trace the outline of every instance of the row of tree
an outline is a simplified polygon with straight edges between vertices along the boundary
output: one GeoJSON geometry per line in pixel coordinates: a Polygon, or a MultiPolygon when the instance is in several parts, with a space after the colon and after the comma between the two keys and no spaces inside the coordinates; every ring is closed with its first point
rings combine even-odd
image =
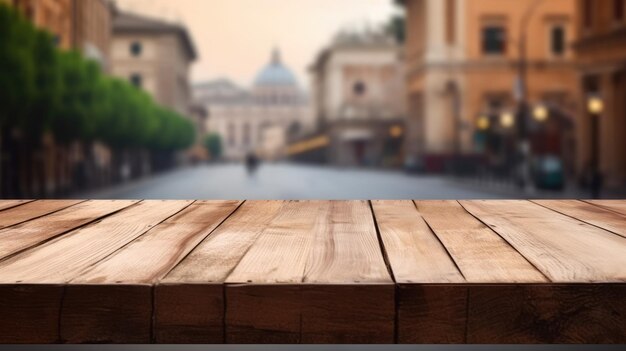
{"type": "MultiPolygon", "coordinates": [[[[0,128],[2,141],[0,152],[2,158],[0,180],[3,184],[3,196],[30,196],[33,192],[28,189],[44,188],[37,186],[36,163],[46,135],[52,136],[54,144],[61,148],[68,148],[79,143],[85,151],[84,159],[88,162],[94,158],[89,151],[95,142],[107,145],[111,152],[113,166],[118,168],[135,155],[151,155],[153,163],[167,164],[166,158],[172,158],[175,151],[189,147],[194,141],[195,131],[192,123],[176,113],[156,104],[149,95],[125,81],[107,76],[101,72],[98,64],[84,58],[78,52],[57,50],[52,35],[35,27],[13,8],[0,4],[0,65],[3,71],[0,75],[0,128]]],[[[119,172],[114,168],[113,177],[119,172]]]]}

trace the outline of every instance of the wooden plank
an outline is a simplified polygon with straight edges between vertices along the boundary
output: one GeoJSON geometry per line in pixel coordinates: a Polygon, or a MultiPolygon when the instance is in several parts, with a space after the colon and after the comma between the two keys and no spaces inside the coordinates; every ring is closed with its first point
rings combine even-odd
{"type": "Polygon", "coordinates": [[[224,343],[224,293],[223,284],[228,275],[234,268],[259,235],[282,209],[285,201],[246,201],[243,205],[202,242],[169,273],[159,283],[155,288],[155,304],[154,333],[155,341],[159,343],[224,343]]]}
{"type": "Polygon", "coordinates": [[[81,226],[99,219],[136,203],[138,201],[122,200],[92,200],[77,204],[59,211],[29,221],[24,223],[0,230],[0,260],[8,256],[29,248],[81,226]]]}
{"type": "Polygon", "coordinates": [[[8,209],[14,207],[24,204],[34,201],[35,200],[0,200],[0,211],[8,209]]]}
{"type": "Polygon", "coordinates": [[[424,343],[428,344],[445,343],[459,343],[464,341],[465,335],[467,288],[461,285],[465,280],[446,250],[428,226],[411,200],[402,201],[372,201],[372,206],[384,246],[397,285],[397,343],[424,343]]]}
{"type": "Polygon", "coordinates": [[[471,283],[509,283],[522,282],[526,283],[547,282],[546,278],[510,245],[493,231],[471,215],[456,201],[441,200],[443,201],[415,201],[417,209],[453,258],[467,281],[471,283]]]}
{"type": "MultiPolygon", "coordinates": [[[[9,299],[13,298],[11,294],[19,294],[24,284],[32,287],[31,298],[38,300],[45,299],[47,308],[60,307],[55,315],[47,315],[48,319],[39,321],[43,324],[58,325],[64,314],[70,313],[64,305],[50,295],[49,287],[65,284],[81,272],[129,243],[156,225],[189,205],[191,201],[144,201],[121,211],[98,222],[76,230],[31,249],[11,257],[0,263],[0,282],[9,299]]],[[[60,327],[61,341],[100,342],[148,342],[141,332],[150,329],[151,320],[130,319],[124,324],[115,326],[122,335],[127,336],[129,331],[137,331],[137,336],[131,339],[121,340],[115,338],[116,334],[103,335],[96,340],[80,340],[81,335],[69,335],[60,327]]],[[[110,304],[123,304],[123,294],[110,294],[106,296],[99,293],[97,285],[85,293],[97,295],[110,304]]],[[[16,304],[5,307],[1,312],[9,315],[22,316],[23,305],[16,304]]],[[[150,286],[146,286],[146,304],[128,307],[132,309],[151,309],[151,301],[150,286]]],[[[59,341],[59,334],[53,339],[43,341],[40,335],[24,335],[20,337],[27,342],[30,338],[48,343],[59,341]]],[[[29,323],[28,314],[24,313],[22,318],[18,318],[15,322],[19,325],[29,323]]],[[[12,335],[10,330],[5,334],[0,330],[0,342],[12,335]]],[[[72,300],[76,298],[69,289],[63,296],[72,300]]],[[[142,315],[136,311],[133,315],[142,315]]]]}
{"type": "Polygon", "coordinates": [[[377,200],[371,202],[380,234],[396,283],[461,283],[465,280],[444,248],[417,210],[414,203],[410,200],[390,201],[383,201],[377,200]]]}
{"type": "Polygon", "coordinates": [[[131,284],[142,283],[151,284],[156,282],[163,277],[240,205],[241,201],[197,201],[174,216],[167,219],[131,243],[114,254],[99,262],[78,276],[71,280],[70,284],[131,284]]]}
{"type": "Polygon", "coordinates": [[[612,232],[626,238],[626,216],[591,204],[576,200],[534,200],[535,203],[560,213],[577,219],[612,232]]]}
{"type": "Polygon", "coordinates": [[[18,285],[0,284],[0,344],[47,344],[59,342],[59,326],[58,322],[63,290],[63,285],[45,285],[37,284],[33,285],[23,284],[18,285]]]}
{"type": "Polygon", "coordinates": [[[550,344],[622,344],[626,342],[626,291],[626,284],[523,284],[521,285],[479,285],[470,287],[467,333],[467,343],[478,344],[529,344],[533,343],[550,344]]]}
{"type": "Polygon", "coordinates": [[[555,283],[621,282],[626,281],[626,271],[622,268],[626,266],[626,239],[604,230],[572,218],[556,213],[529,201],[501,200],[488,201],[480,200],[461,201],[462,205],[471,213],[489,226],[498,233],[555,283]]]}
{"type": "Polygon", "coordinates": [[[301,305],[302,292],[297,285],[303,281],[310,247],[314,239],[314,231],[330,213],[330,203],[323,201],[289,201],[282,212],[267,226],[254,244],[227,278],[226,282],[234,285],[226,289],[227,314],[226,319],[226,342],[231,343],[300,343],[301,305]],[[254,306],[263,306],[256,314],[254,306]],[[283,283],[277,286],[272,283],[283,283]]]}
{"type": "Polygon", "coordinates": [[[393,342],[394,308],[394,288],[382,255],[369,204],[364,201],[299,201],[289,203],[287,209],[269,225],[226,281],[226,341],[230,343],[386,343],[393,342]],[[244,306],[264,306],[258,310],[250,310],[244,306]]]}
{"type": "Polygon", "coordinates": [[[82,202],[84,200],[38,200],[5,210],[0,212],[0,229],[5,228],[39,217],[49,214],[82,202]]]}
{"type": "Polygon", "coordinates": [[[67,342],[102,341],[109,341],[113,340],[127,342],[133,340],[151,340],[151,325],[145,322],[152,320],[152,285],[162,278],[239,206],[240,201],[196,201],[185,209],[161,223],[128,245],[91,267],[72,280],[66,288],[61,324],[63,337],[67,342]],[[132,328],[129,321],[133,321],[140,328],[132,328]]]}
{"type": "Polygon", "coordinates": [[[585,202],[604,208],[621,214],[626,216],[626,201],[622,200],[585,200],[585,202]]]}

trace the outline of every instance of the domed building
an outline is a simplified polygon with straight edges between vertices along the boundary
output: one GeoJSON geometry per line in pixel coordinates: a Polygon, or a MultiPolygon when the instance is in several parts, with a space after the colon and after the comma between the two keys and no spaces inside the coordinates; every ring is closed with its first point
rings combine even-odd
{"type": "Polygon", "coordinates": [[[222,137],[224,153],[223,157],[230,160],[242,160],[246,154],[253,152],[266,159],[278,159],[285,155],[286,140],[307,132],[313,128],[313,115],[306,96],[299,86],[296,77],[282,61],[280,51],[276,48],[272,53],[269,63],[259,71],[250,89],[241,88],[228,79],[219,79],[194,85],[195,101],[205,106],[209,114],[208,131],[218,133],[222,137]]]}

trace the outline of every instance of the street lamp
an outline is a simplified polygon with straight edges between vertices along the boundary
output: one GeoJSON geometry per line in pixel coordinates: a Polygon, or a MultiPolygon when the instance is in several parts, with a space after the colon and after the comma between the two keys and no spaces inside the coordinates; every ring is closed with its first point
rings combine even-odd
{"type": "Polygon", "coordinates": [[[515,121],[515,117],[513,113],[509,112],[505,112],[500,115],[500,122],[501,126],[507,129],[512,127],[514,125],[515,121]]]}
{"type": "Polygon", "coordinates": [[[604,102],[600,96],[596,94],[592,94],[587,97],[587,110],[591,118],[591,180],[590,189],[592,198],[599,198],[602,185],[602,178],[599,169],[599,121],[604,109],[604,102]]]}
{"type": "Polygon", "coordinates": [[[539,105],[534,108],[533,113],[533,118],[538,122],[543,122],[547,120],[549,116],[549,113],[547,108],[543,105],[539,105]]]}
{"type": "Polygon", "coordinates": [[[484,131],[488,129],[490,125],[490,122],[488,117],[483,115],[484,116],[480,116],[477,121],[477,126],[479,130],[484,131]]]}

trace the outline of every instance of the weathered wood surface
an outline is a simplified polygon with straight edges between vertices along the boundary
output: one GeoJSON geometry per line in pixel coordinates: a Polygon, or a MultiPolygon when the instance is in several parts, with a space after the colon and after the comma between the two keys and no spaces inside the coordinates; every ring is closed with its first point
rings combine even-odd
{"type": "Polygon", "coordinates": [[[256,201],[0,200],[0,343],[453,343],[626,343],[626,231],[626,201],[539,200],[525,201],[256,201]]]}

